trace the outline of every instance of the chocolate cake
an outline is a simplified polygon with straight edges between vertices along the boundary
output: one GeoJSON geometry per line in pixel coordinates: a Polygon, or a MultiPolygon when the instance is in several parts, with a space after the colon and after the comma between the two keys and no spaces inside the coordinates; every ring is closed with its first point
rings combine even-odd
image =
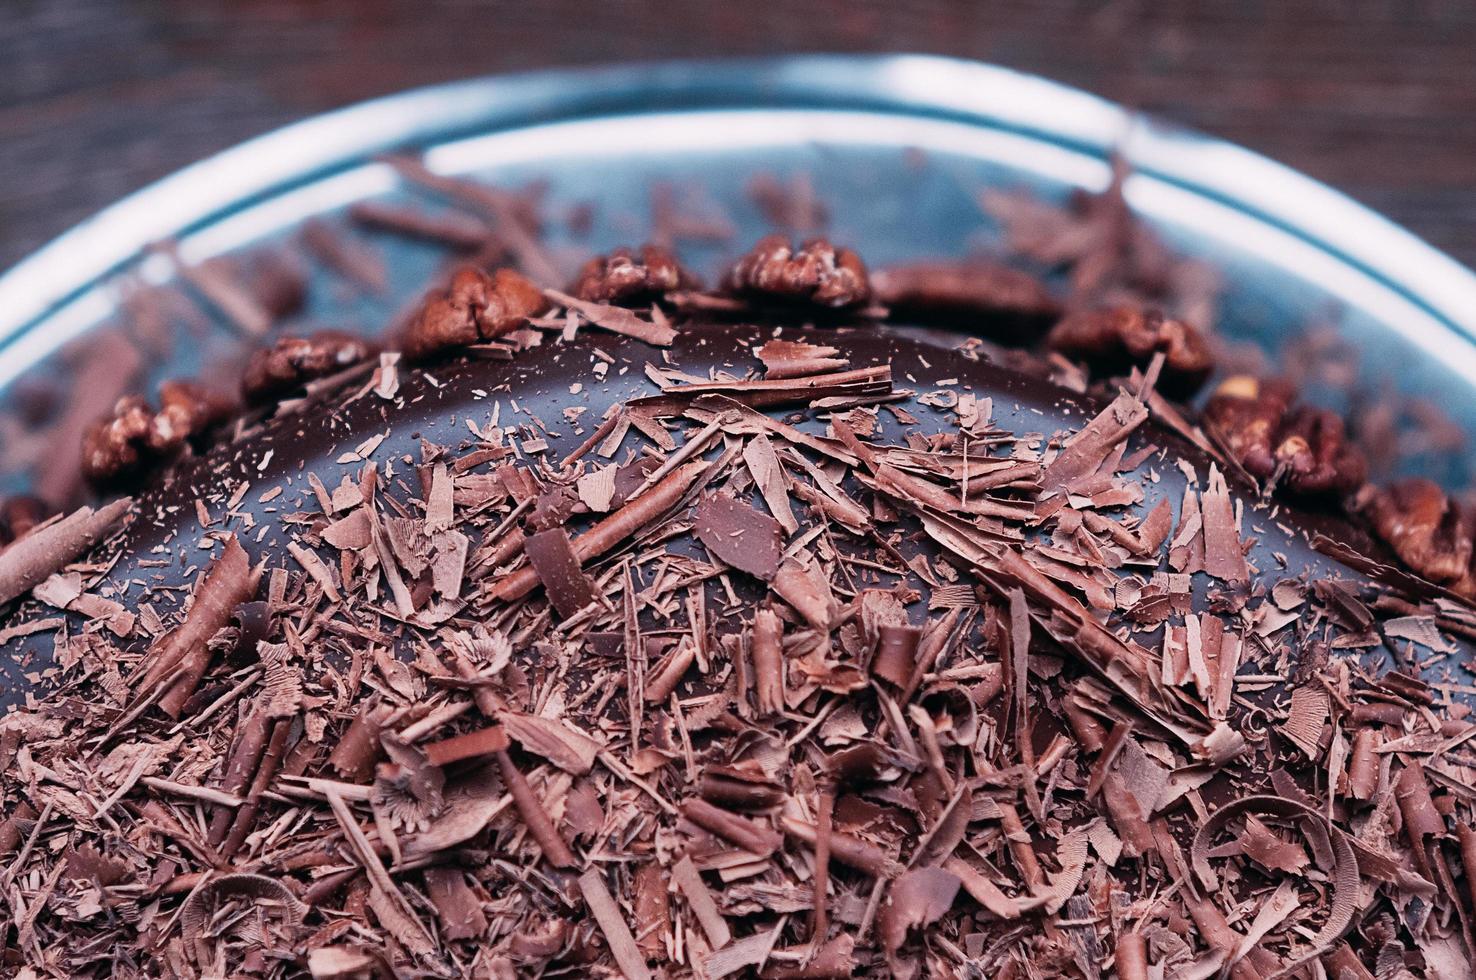
{"type": "Polygon", "coordinates": [[[0,567],[5,717],[0,722],[0,963],[18,976],[657,977],[1431,977],[1470,976],[1476,869],[1469,689],[1449,670],[1473,648],[1472,515],[1431,483],[1374,488],[1338,417],[1303,405],[1275,379],[1221,377],[1200,412],[1185,405],[1215,368],[1204,332],[1147,304],[1064,297],[1022,270],[974,259],[881,270],[831,242],[760,241],[710,293],[661,246],[618,251],[587,263],[564,293],[509,267],[463,266],[382,347],[337,333],[278,338],[245,366],[242,411],[185,384],[123,404],[87,432],[84,473],[105,492],[93,505],[50,520],[17,503],[0,567]]]}

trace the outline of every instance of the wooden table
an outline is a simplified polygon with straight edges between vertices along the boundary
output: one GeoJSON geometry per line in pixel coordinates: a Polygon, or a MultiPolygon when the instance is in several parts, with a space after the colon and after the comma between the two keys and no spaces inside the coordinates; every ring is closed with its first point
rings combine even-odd
{"type": "Polygon", "coordinates": [[[1186,0],[1160,5],[1141,0],[1009,0],[868,0],[753,3],[603,0],[4,0],[0,16],[0,268],[115,198],[200,157],[305,115],[406,87],[501,71],[626,59],[813,51],[914,50],[978,58],[1043,74],[1250,146],[1345,190],[1476,266],[1476,5],[1462,0],[1186,0]]]}

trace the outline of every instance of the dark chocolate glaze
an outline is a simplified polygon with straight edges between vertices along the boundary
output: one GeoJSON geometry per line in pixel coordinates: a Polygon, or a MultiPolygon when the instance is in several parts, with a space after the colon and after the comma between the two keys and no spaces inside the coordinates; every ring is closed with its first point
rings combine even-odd
{"type": "MultiPolygon", "coordinates": [[[[371,436],[384,436],[369,458],[392,468],[392,494],[402,500],[421,495],[415,472],[423,439],[454,448],[473,441],[467,423],[515,425],[546,429],[547,459],[555,463],[585,441],[612,405],[659,392],[644,370],[648,363],[670,364],[699,377],[719,370],[740,377],[760,368],[750,349],[776,333],[773,326],[723,324],[685,327],[668,351],[612,334],[588,332],[569,344],[552,339],[509,360],[461,358],[421,368],[400,367],[400,390],[392,403],[371,393],[350,399],[345,392],[304,412],[272,419],[235,442],[178,463],[138,496],[137,518],[89,559],[111,567],[94,592],[134,607],[166,590],[187,589],[220,549],[212,535],[233,530],[253,560],[297,570],[286,548],[294,529],[280,520],[284,514],[319,510],[306,476],[313,472],[330,491],[346,477],[357,478],[363,460],[338,461],[371,436]],[[225,502],[243,479],[251,486],[228,516],[225,502]],[[611,360],[604,381],[592,371],[599,352],[611,360]],[[199,524],[196,501],[202,501],[212,518],[209,528],[199,524]],[[576,423],[566,420],[564,411],[585,408],[576,423]],[[280,485],[281,493],[264,502],[261,497],[280,485]]],[[[994,424],[1003,430],[1049,436],[1078,430],[1103,405],[1031,376],[988,363],[959,349],[957,334],[922,329],[870,326],[818,330],[822,337],[791,327],[782,336],[818,340],[839,347],[855,367],[891,361],[895,386],[921,393],[942,388],[992,398],[994,424]]],[[[1331,514],[1267,504],[1246,487],[1232,487],[1232,496],[1244,505],[1243,536],[1255,542],[1248,553],[1259,589],[1288,577],[1341,578],[1363,590],[1378,583],[1313,549],[1310,536],[1319,532],[1365,554],[1384,557],[1366,532],[1331,514]]],[[[1139,515],[1167,497],[1177,518],[1187,479],[1175,461],[1189,463],[1203,481],[1212,460],[1180,436],[1150,420],[1131,437],[1128,453],[1150,443],[1159,447],[1137,475],[1146,493],[1139,515]]],[[[13,640],[0,658],[0,703],[9,708],[44,687],[27,678],[44,675],[52,661],[53,633],[45,632],[13,640]]],[[[910,400],[903,403],[924,433],[954,430],[955,414],[910,400]]],[[[0,628],[59,613],[29,598],[0,620],[0,628]]],[[[822,435],[825,413],[783,407],[774,413],[822,435]]],[[[904,439],[904,428],[890,413],[881,412],[882,427],[888,440],[904,439]]],[[[1195,575],[1195,604],[1223,585],[1195,575]]],[[[904,541],[905,549],[936,550],[916,533],[904,541]]],[[[119,645],[141,650],[150,638],[135,636],[119,645]]],[[[168,595],[159,608],[176,608],[178,599],[168,595]]],[[[68,629],[80,629],[82,621],[69,615],[68,629]]]]}

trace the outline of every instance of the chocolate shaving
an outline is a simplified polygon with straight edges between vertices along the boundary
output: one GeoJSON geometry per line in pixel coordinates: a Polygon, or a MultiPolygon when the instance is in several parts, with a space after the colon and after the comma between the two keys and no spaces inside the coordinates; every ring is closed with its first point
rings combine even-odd
{"type": "Polygon", "coordinates": [[[663,386],[663,395],[687,398],[718,394],[749,407],[762,408],[794,404],[806,404],[828,399],[862,399],[890,396],[893,391],[890,363],[876,366],[796,378],[706,382],[663,386]]]}
{"type": "Polygon", "coordinates": [[[773,579],[778,570],[783,547],[783,529],[778,521],[725,494],[715,494],[700,498],[696,508],[693,532],[712,554],[726,563],[766,581],[773,579]]]}
{"type": "MultiPolygon", "coordinates": [[[[877,918],[883,947],[890,961],[902,947],[909,929],[925,927],[937,921],[948,913],[960,888],[960,880],[956,875],[940,868],[918,868],[904,873],[892,883],[887,900],[877,918]]],[[[904,972],[894,963],[893,972],[904,972]]]]}
{"type": "Polygon", "coordinates": [[[793,535],[800,528],[791,507],[782,466],[771,442],[764,434],[759,433],[744,444],[743,457],[751,475],[758,486],[772,517],[778,522],[787,535],[793,535]]]}
{"type": "Polygon", "coordinates": [[[753,821],[718,807],[700,798],[694,798],[684,801],[680,806],[681,814],[698,826],[760,857],[767,857],[781,846],[782,840],[779,834],[753,821]]]}
{"type": "Polygon", "coordinates": [[[1301,819],[1304,829],[1315,828],[1330,845],[1333,864],[1331,871],[1333,886],[1328,899],[1330,911],[1321,928],[1309,939],[1308,946],[1279,968],[1278,975],[1284,975],[1331,950],[1352,924],[1356,908],[1356,896],[1360,883],[1358,861],[1346,837],[1321,814],[1296,800],[1269,796],[1249,796],[1221,807],[1196,831],[1191,848],[1191,860],[1196,876],[1211,891],[1217,889],[1219,880],[1208,861],[1209,842],[1237,816],[1262,814],[1301,819]]]}
{"type": "Polygon", "coordinates": [[[1209,474],[1208,487],[1201,496],[1205,557],[1205,571],[1214,577],[1233,583],[1247,582],[1250,575],[1241,546],[1231,502],[1224,479],[1217,468],[1212,466],[1209,474]]]}
{"type": "Polygon", "coordinates": [[[545,758],[561,769],[574,775],[584,775],[589,773],[602,747],[600,743],[572,727],[566,722],[536,716],[504,711],[498,715],[504,731],[528,751],[545,758]]]}
{"type": "Polygon", "coordinates": [[[684,857],[671,868],[672,883],[683,895],[707,938],[712,949],[720,949],[731,941],[732,935],[727,923],[719,911],[717,905],[690,857],[684,857]]]}
{"type": "Polygon", "coordinates": [[[576,311],[594,325],[614,333],[635,338],[653,346],[668,347],[675,341],[676,331],[664,323],[643,319],[629,309],[607,303],[586,301],[548,288],[544,293],[550,300],[570,310],[576,311]]]}
{"type": "Polygon", "coordinates": [[[591,868],[577,879],[586,904],[609,945],[614,960],[627,980],[650,980],[651,974],[619,907],[611,896],[599,868],[591,868]]]}
{"type": "MultiPolygon", "coordinates": [[[[573,553],[581,564],[611,549],[674,506],[705,468],[706,463],[696,462],[677,467],[635,500],[629,500],[618,510],[577,537],[572,543],[573,553]]],[[[488,593],[488,599],[510,601],[526,596],[540,580],[536,571],[529,567],[517,571],[501,579],[488,593]]]]}
{"type": "Polygon", "coordinates": [[[1112,449],[1123,442],[1149,416],[1144,402],[1123,391],[1111,404],[1065,442],[1060,452],[1041,474],[1041,486],[1048,492],[1061,488],[1097,470],[1103,463],[1112,449]]]}
{"type": "Polygon", "coordinates": [[[836,372],[849,367],[849,359],[839,356],[840,351],[835,347],[814,344],[804,341],[791,341],[771,338],[753,352],[764,363],[766,379],[775,380],[836,372]]]}
{"type": "Polygon", "coordinates": [[[458,867],[436,866],[427,869],[425,873],[427,892],[437,912],[443,937],[452,940],[476,939],[487,935],[488,921],[476,896],[466,882],[465,875],[458,867]]]}
{"type": "Polygon", "coordinates": [[[581,568],[579,559],[564,528],[554,527],[525,537],[523,547],[531,565],[545,589],[550,601],[561,617],[568,618],[596,600],[595,586],[581,568]]]}

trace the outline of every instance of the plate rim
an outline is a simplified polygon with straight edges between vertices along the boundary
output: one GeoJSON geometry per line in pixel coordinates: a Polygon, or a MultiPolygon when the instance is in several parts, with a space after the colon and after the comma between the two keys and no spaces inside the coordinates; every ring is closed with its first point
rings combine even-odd
{"type": "Polygon", "coordinates": [[[917,54],[809,55],[622,63],[491,75],[406,90],[305,118],[227,148],[146,185],[71,227],[0,274],[0,350],[87,290],[111,279],[161,241],[180,237],[238,208],[390,151],[478,132],[602,115],[694,108],[850,108],[950,118],[1029,134],[1106,160],[1118,152],[1134,167],[1278,226],[1374,278],[1424,309],[1466,344],[1476,344],[1476,273],[1416,235],[1322,182],[1249,149],[1152,116],[1041,76],[978,61],[917,54]]]}

